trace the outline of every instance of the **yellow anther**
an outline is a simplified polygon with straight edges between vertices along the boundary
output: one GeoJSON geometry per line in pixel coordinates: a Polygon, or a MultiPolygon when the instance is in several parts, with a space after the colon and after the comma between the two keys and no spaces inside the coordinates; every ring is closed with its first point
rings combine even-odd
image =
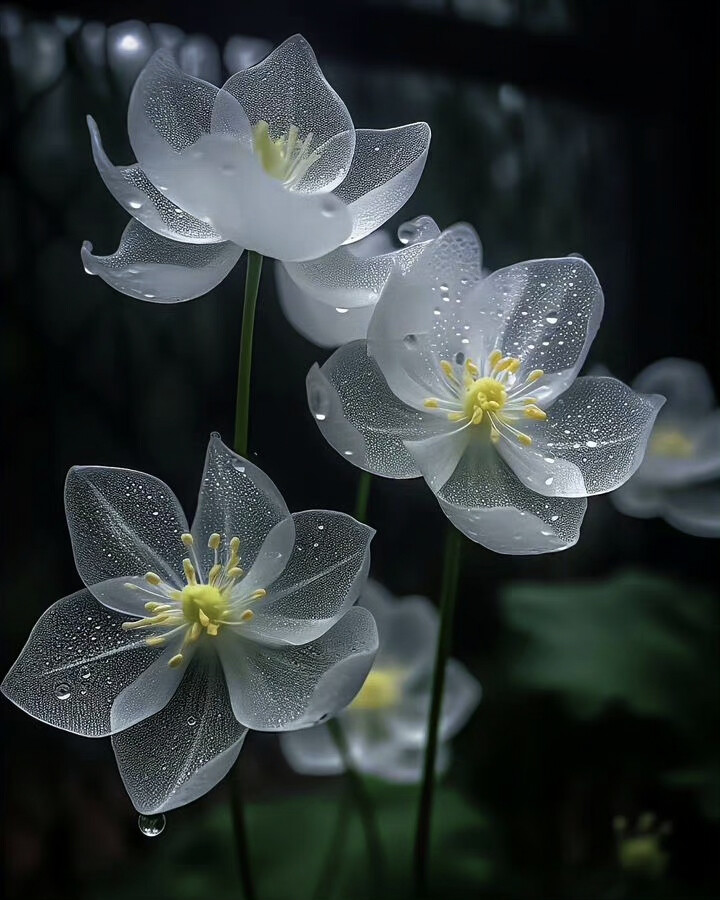
{"type": "Polygon", "coordinates": [[[211,622],[207,627],[207,634],[212,637],[217,636],[219,629],[218,624],[211,622]]]}
{"type": "Polygon", "coordinates": [[[471,420],[472,424],[480,424],[483,418],[484,412],[481,408],[476,408],[471,420]]]}
{"type": "Polygon", "coordinates": [[[144,604],[145,610],[152,613],[158,608],[161,604],[152,601],[144,604]]]}
{"type": "Polygon", "coordinates": [[[464,413],[460,412],[451,412],[447,414],[448,420],[452,422],[457,422],[463,420],[465,417],[464,413]]]}
{"type": "Polygon", "coordinates": [[[176,668],[182,664],[184,658],[182,653],[178,653],[169,660],[168,665],[171,668],[176,668]]]}
{"type": "Polygon", "coordinates": [[[160,578],[156,573],[152,572],[146,572],[145,579],[147,583],[153,586],[159,586],[162,582],[160,578]]]}
{"type": "Polygon", "coordinates": [[[526,379],[527,382],[530,383],[534,382],[541,378],[544,374],[544,370],[537,369],[530,372],[526,379]]]}
{"type": "Polygon", "coordinates": [[[200,608],[198,612],[199,621],[202,627],[207,627],[210,623],[210,619],[205,612],[200,608]]]}
{"type": "Polygon", "coordinates": [[[171,599],[178,602],[182,600],[182,591],[181,591],[173,590],[175,591],[171,591],[169,595],[171,599]]]}
{"type": "Polygon", "coordinates": [[[502,408],[502,404],[499,402],[491,400],[485,401],[485,408],[492,412],[496,412],[502,408]]]}
{"type": "Polygon", "coordinates": [[[127,582],[129,583],[124,583],[123,587],[129,590],[138,590],[140,589],[137,585],[127,582]]]}
{"type": "Polygon", "coordinates": [[[145,640],[146,645],[153,647],[158,647],[163,646],[166,642],[165,638],[161,636],[153,636],[145,640]]]}
{"type": "Polygon", "coordinates": [[[493,426],[491,430],[490,436],[493,443],[497,443],[500,439],[501,436],[499,431],[493,426]]]}
{"type": "Polygon", "coordinates": [[[535,404],[538,402],[538,398],[534,397],[525,397],[527,398],[523,398],[522,402],[526,405],[535,404]]]}
{"type": "Polygon", "coordinates": [[[186,637],[186,643],[195,642],[201,636],[203,629],[199,622],[194,622],[191,627],[186,637]]]}
{"type": "Polygon", "coordinates": [[[228,569],[228,575],[231,579],[235,579],[240,578],[244,575],[244,570],[240,567],[235,566],[228,569]]]}
{"type": "Polygon", "coordinates": [[[184,545],[189,548],[193,546],[194,542],[193,536],[189,533],[183,533],[181,536],[181,540],[184,545]]]}
{"type": "Polygon", "coordinates": [[[450,362],[446,360],[440,361],[440,365],[445,375],[452,381],[457,382],[457,378],[455,374],[454,368],[450,362]]]}
{"type": "Polygon", "coordinates": [[[520,365],[519,361],[511,357],[503,357],[494,367],[494,371],[498,373],[505,371],[511,371],[509,372],[517,371],[520,365]],[[517,368],[513,367],[517,364],[517,368]]]}
{"type": "Polygon", "coordinates": [[[532,438],[528,435],[522,432],[518,432],[517,437],[518,442],[525,446],[530,446],[532,443],[532,438]]]}
{"type": "Polygon", "coordinates": [[[502,358],[502,352],[498,349],[494,349],[490,354],[488,358],[489,365],[493,370],[497,365],[497,364],[502,358]]]}
{"type": "Polygon", "coordinates": [[[257,589],[251,594],[249,599],[252,601],[256,601],[257,600],[262,599],[267,595],[267,591],[264,589],[257,589]]]}
{"type": "Polygon", "coordinates": [[[242,613],[240,617],[241,621],[246,622],[251,621],[254,617],[254,613],[251,609],[247,609],[242,613]]]}
{"type": "Polygon", "coordinates": [[[218,533],[212,533],[208,540],[208,545],[209,549],[216,550],[219,548],[221,541],[221,535],[218,533]]]}
{"type": "Polygon", "coordinates": [[[438,408],[439,404],[438,399],[434,398],[427,398],[424,402],[424,406],[431,409],[438,408]]]}
{"type": "Polygon", "coordinates": [[[534,405],[528,405],[524,411],[525,416],[531,419],[539,421],[543,421],[547,419],[547,414],[543,410],[538,407],[534,405]]]}
{"type": "Polygon", "coordinates": [[[479,370],[477,366],[471,359],[467,359],[465,363],[466,370],[470,375],[475,376],[479,375],[479,370]]]}
{"type": "Polygon", "coordinates": [[[519,359],[513,358],[507,366],[505,370],[512,374],[516,374],[521,367],[521,363],[519,359]]]}
{"type": "Polygon", "coordinates": [[[189,584],[193,585],[197,583],[196,575],[194,567],[192,563],[189,559],[185,558],[183,561],[183,566],[185,577],[188,583],[189,584]]]}
{"type": "Polygon", "coordinates": [[[216,580],[221,573],[223,568],[221,564],[217,563],[211,567],[209,572],[208,577],[209,584],[214,584],[216,580]]]}
{"type": "Polygon", "coordinates": [[[234,536],[230,541],[229,547],[232,555],[239,555],[240,541],[240,537],[234,536]]]}

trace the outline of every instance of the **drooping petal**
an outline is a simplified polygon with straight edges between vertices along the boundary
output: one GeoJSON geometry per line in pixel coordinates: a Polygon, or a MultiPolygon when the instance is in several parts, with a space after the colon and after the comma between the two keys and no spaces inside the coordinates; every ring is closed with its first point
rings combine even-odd
{"type": "Polygon", "coordinates": [[[367,355],[365,341],[357,341],[339,348],[322,367],[314,366],[307,375],[307,390],[310,409],[325,439],[342,455],[359,467],[376,474],[394,478],[416,478],[419,471],[404,445],[404,441],[428,437],[447,429],[450,425],[447,421],[408,406],[398,399],[388,387],[377,363],[367,355]]]}
{"type": "Polygon", "coordinates": [[[126,166],[114,166],[105,154],[97,125],[92,117],[88,115],[87,120],[91,138],[91,144],[94,162],[107,188],[120,205],[132,216],[149,229],[172,240],[194,244],[217,243],[222,241],[222,237],[208,224],[188,214],[174,204],[155,187],[138,164],[126,166]]]}
{"type": "Polygon", "coordinates": [[[182,588],[182,560],[187,553],[180,536],[188,530],[187,522],[177,499],[168,486],[155,477],[133,470],[95,466],[77,466],[69,471],[65,485],[65,509],[78,573],[89,588],[105,580],[154,572],[163,580],[182,588]]]}
{"type": "Polygon", "coordinates": [[[692,417],[677,418],[663,408],[658,417],[649,440],[645,455],[637,477],[659,487],[681,487],[709,481],[720,477],[720,410],[692,417]]]}
{"type": "Polygon", "coordinates": [[[253,608],[255,615],[252,621],[240,627],[242,635],[263,644],[305,644],[318,638],[334,625],[355,602],[366,578],[370,560],[370,543],[375,531],[345,514],[320,509],[293,514],[295,543],[292,554],[280,576],[274,582],[263,585],[269,594],[253,608]]]}
{"type": "Polygon", "coordinates": [[[394,601],[382,587],[370,579],[362,591],[360,604],[372,613],[377,623],[380,644],[375,665],[376,669],[387,669],[399,671],[406,680],[412,678],[418,670],[432,670],[439,623],[436,609],[425,597],[411,596],[394,601]]]}
{"type": "MultiPolygon", "coordinates": [[[[213,533],[220,533],[222,540],[222,549],[226,550],[229,542],[234,536],[240,539],[240,564],[249,574],[265,540],[279,523],[285,523],[283,527],[274,533],[265,561],[277,577],[275,567],[278,554],[289,560],[294,540],[294,525],[288,509],[278,489],[268,476],[252,463],[235,453],[223,443],[216,432],[210,437],[192,532],[202,570],[207,573],[214,562],[214,553],[208,546],[208,540],[213,533]]],[[[262,562],[253,574],[254,579],[263,577],[262,562]]]]}
{"type": "Polygon", "coordinates": [[[457,528],[472,540],[496,552],[514,555],[531,555],[562,550],[576,544],[587,505],[586,498],[559,498],[543,496],[526,488],[490,445],[479,441],[471,444],[452,475],[437,494],[443,512],[457,528]]]}
{"type": "Polygon", "coordinates": [[[616,490],[610,493],[610,498],[617,509],[624,514],[640,518],[650,518],[662,515],[665,505],[666,491],[662,488],[646,481],[637,474],[616,490]]]}
{"type": "Polygon", "coordinates": [[[267,122],[273,140],[285,136],[291,126],[297,127],[299,140],[312,136],[307,148],[320,154],[295,190],[306,192],[330,191],[343,180],[350,167],[355,145],[355,132],[351,117],[343,102],[324,77],[311,47],[301,35],[297,34],[287,39],[261,62],[234,75],[225,83],[224,90],[237,98],[247,115],[252,126],[261,121],[267,122]]]}
{"type": "Polygon", "coordinates": [[[713,538],[720,538],[720,489],[716,486],[703,486],[668,492],[664,514],[668,523],[679,530],[696,537],[713,538]]]}
{"type": "Polygon", "coordinates": [[[225,278],[237,262],[242,252],[241,248],[230,242],[207,244],[198,244],[178,242],[158,235],[132,218],[123,232],[118,249],[109,256],[97,256],[92,253],[92,244],[86,241],[80,252],[86,273],[98,275],[109,285],[124,294],[143,300],[161,303],[171,303],[189,300],[209,292],[225,278]]]}
{"type": "Polygon", "coordinates": [[[385,130],[359,129],[355,132],[356,138],[354,153],[349,171],[335,192],[350,208],[354,227],[346,242],[357,241],[381,226],[405,204],[415,190],[426,162],[431,136],[430,128],[426,123],[420,122],[385,130]]]}
{"type": "Polygon", "coordinates": [[[665,396],[667,401],[663,416],[697,417],[707,412],[715,405],[714,391],[707,372],[699,363],[681,358],[668,358],[657,361],[646,368],[637,376],[632,386],[635,390],[642,393],[657,393],[665,396]]]}
{"type": "Polygon", "coordinates": [[[642,395],[616,379],[607,377],[581,377],[551,405],[546,421],[523,423],[522,428],[532,439],[531,447],[517,447],[509,441],[501,442],[500,451],[520,480],[534,491],[547,496],[579,497],[608,492],[620,486],[632,476],[641,463],[656,416],[665,399],[657,395],[642,395]],[[582,476],[581,482],[567,465],[575,466],[582,476]],[[557,460],[557,474],[553,475],[557,460]]]}
{"type": "Polygon", "coordinates": [[[404,441],[405,445],[418,466],[431,489],[436,492],[445,484],[452,474],[466,450],[472,438],[472,434],[468,427],[459,427],[452,431],[417,441],[404,441]]]}
{"type": "Polygon", "coordinates": [[[196,654],[179,687],[168,704],[154,716],[113,736],[112,743],[121,776],[128,794],[138,812],[148,815],[161,813],[188,804],[211,790],[227,773],[237,758],[247,731],[236,720],[232,711],[222,670],[214,654],[196,654]]]}
{"type": "Polygon", "coordinates": [[[334,715],[351,701],[362,685],[373,662],[378,645],[377,630],[371,614],[362,608],[353,607],[335,625],[316,640],[301,646],[272,647],[245,639],[224,628],[218,638],[218,647],[227,679],[234,712],[237,719],[249,728],[262,731],[281,731],[307,727],[328,716],[334,715]]]}
{"type": "Polygon", "coordinates": [[[31,716],[56,727],[87,737],[102,737],[112,733],[111,712],[113,701],[162,655],[162,648],[149,647],[144,640],[154,631],[135,632],[123,630],[121,626],[126,617],[100,605],[88,590],[82,590],[55,603],[38,620],[17,660],[3,681],[2,692],[14,703],[31,716]]]}
{"type": "Polygon", "coordinates": [[[344,765],[337,747],[326,725],[318,725],[313,727],[287,732],[280,734],[280,744],[282,751],[293,770],[301,774],[314,775],[332,775],[341,774],[344,770],[344,765]]]}

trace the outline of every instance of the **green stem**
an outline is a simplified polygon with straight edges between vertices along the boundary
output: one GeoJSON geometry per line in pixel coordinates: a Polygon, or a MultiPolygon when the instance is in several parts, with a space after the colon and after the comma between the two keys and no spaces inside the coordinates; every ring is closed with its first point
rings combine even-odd
{"type": "Polygon", "coordinates": [[[345,777],[348,789],[354,800],[363,825],[370,869],[373,882],[373,890],[371,896],[376,900],[382,896],[385,873],[385,863],[382,845],[372,802],[366,790],[362,779],[353,762],[342,727],[337,719],[330,719],[326,724],[341,757],[345,770],[345,777]]]}
{"type": "Polygon", "coordinates": [[[245,812],[244,795],[239,766],[236,762],[231,778],[231,806],[236,850],[239,868],[239,872],[244,900],[256,900],[257,896],[251,871],[247,830],[245,812]]]}
{"type": "Polygon", "coordinates": [[[363,523],[367,523],[367,512],[370,492],[372,481],[372,474],[363,470],[361,472],[357,487],[354,515],[355,519],[363,523]]]}
{"type": "Polygon", "coordinates": [[[341,799],[338,809],[336,822],[332,832],[327,854],[321,870],[315,890],[312,896],[313,900],[326,900],[334,894],[333,888],[340,870],[344,846],[350,820],[351,797],[346,785],[343,790],[341,799]]]}
{"type": "Polygon", "coordinates": [[[239,358],[236,403],[234,446],[235,452],[246,457],[248,450],[248,431],[251,369],[254,325],[258,291],[264,256],[254,251],[247,251],[247,265],[239,358]]]}
{"type": "Polygon", "coordinates": [[[462,534],[450,525],[446,540],[440,606],[440,622],[434,666],[428,728],[414,850],[414,867],[415,897],[420,898],[426,896],[434,783],[435,782],[438,736],[447,661],[450,654],[452,639],[452,625],[459,578],[462,534]]]}

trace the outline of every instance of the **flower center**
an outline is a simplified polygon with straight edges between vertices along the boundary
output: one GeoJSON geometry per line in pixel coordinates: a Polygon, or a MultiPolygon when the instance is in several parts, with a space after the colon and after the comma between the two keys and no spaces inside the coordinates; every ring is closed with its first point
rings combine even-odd
{"type": "Polygon", "coordinates": [[[350,709],[365,710],[376,710],[387,709],[397,704],[402,696],[402,673],[396,669],[373,669],[369,674],[360,691],[350,705],[350,709]]]}
{"type": "Polygon", "coordinates": [[[261,588],[249,593],[241,587],[245,572],[240,566],[240,538],[232,537],[221,560],[221,535],[213,532],[208,541],[208,548],[213,551],[214,560],[207,576],[207,582],[203,582],[192,535],[185,533],[180,537],[190,556],[182,561],[186,585],[180,591],[165,582],[154,572],[148,572],[144,577],[144,585],[127,582],[125,589],[141,592],[153,598],[144,604],[148,617],[122,623],[123,630],[152,628],[156,632],[145,641],[150,646],[164,646],[171,635],[184,632],[181,650],[168,661],[171,668],[184,663],[184,650],[205,634],[215,638],[222,627],[243,625],[255,617],[248,605],[265,597],[267,592],[261,588]]]}
{"type": "Polygon", "coordinates": [[[314,135],[311,131],[303,140],[299,140],[299,132],[297,126],[291,125],[286,134],[276,138],[271,137],[268,123],[262,119],[253,127],[253,144],[254,150],[267,174],[279,180],[288,187],[292,187],[299,183],[308,170],[320,157],[318,151],[309,149],[314,135]]]}
{"type": "Polygon", "coordinates": [[[650,438],[649,447],[650,453],[655,456],[671,458],[690,458],[694,453],[694,444],[687,436],[678,430],[672,429],[656,429],[650,438]]]}
{"type": "Polygon", "coordinates": [[[450,400],[429,397],[424,402],[425,408],[443,410],[451,422],[465,423],[461,427],[482,425],[488,429],[491,440],[496,442],[503,438],[516,441],[525,446],[531,445],[533,439],[512,424],[525,419],[540,421],[547,419],[546,413],[538,405],[538,398],[529,395],[530,386],[544,375],[543,370],[533,370],[523,379],[518,377],[522,361],[513,357],[503,357],[501,351],[496,349],[479,366],[470,358],[453,363],[443,359],[440,364],[446,385],[453,396],[450,400]]]}

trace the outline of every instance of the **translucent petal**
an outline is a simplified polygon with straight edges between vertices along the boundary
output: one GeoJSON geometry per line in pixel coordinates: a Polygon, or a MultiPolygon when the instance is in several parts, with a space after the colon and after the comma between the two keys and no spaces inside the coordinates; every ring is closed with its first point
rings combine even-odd
{"type": "MultiPolygon", "coordinates": [[[[289,511],[280,493],[270,478],[255,465],[235,453],[223,443],[218,434],[214,433],[210,438],[192,530],[201,567],[206,573],[214,562],[213,552],[208,547],[208,540],[214,532],[222,536],[222,548],[226,549],[231,538],[237,536],[240,540],[241,565],[249,573],[270,530],[284,520],[290,520],[287,527],[275,533],[278,543],[268,550],[269,555],[280,553],[288,559],[292,549],[294,536],[289,511]]],[[[253,576],[262,576],[262,564],[253,576]]]]}
{"type": "Polygon", "coordinates": [[[70,468],[65,485],[65,508],[77,569],[84,582],[90,589],[100,582],[124,576],[143,575],[149,571],[154,572],[163,580],[178,587],[183,586],[182,561],[187,552],[179,536],[189,530],[184,514],[175,496],[167,485],[155,477],[133,470],[95,466],[83,466],[70,468]]]}
{"type": "Polygon", "coordinates": [[[657,361],[646,368],[637,376],[632,388],[642,393],[657,393],[665,396],[668,401],[662,415],[691,417],[708,412],[715,405],[715,397],[713,388],[707,372],[699,363],[679,358],[668,358],[657,361]]]}
{"type": "Polygon", "coordinates": [[[563,550],[577,542],[587,503],[585,498],[559,498],[542,496],[526,488],[490,445],[483,442],[471,444],[453,474],[437,495],[444,513],[456,527],[472,540],[496,552],[514,555],[529,555],[563,550]]]}
{"type": "Polygon", "coordinates": [[[118,249],[113,254],[106,256],[92,255],[92,243],[85,241],[80,254],[86,273],[98,275],[109,285],[122,293],[139,299],[163,303],[179,302],[201,296],[216,287],[228,274],[237,262],[242,252],[241,248],[230,242],[207,244],[182,243],[157,235],[132,218],[123,232],[118,249]]]}
{"type": "Polygon", "coordinates": [[[708,481],[720,477],[720,409],[709,414],[676,418],[663,407],[651,435],[643,461],[636,476],[659,487],[679,487],[708,481]],[[677,439],[688,443],[678,454],[662,452],[662,441],[668,437],[672,440],[677,439]]]}
{"type": "Polygon", "coordinates": [[[312,134],[308,149],[318,151],[320,155],[296,189],[304,192],[329,191],[343,180],[350,167],[355,145],[355,132],[350,114],[341,99],[325,79],[309,44],[301,35],[294,35],[286,40],[261,62],[232,76],[223,88],[238,99],[253,126],[260,121],[268,122],[271,136],[276,139],[285,136],[290,126],[296,126],[301,140],[312,134]]]}
{"type": "Polygon", "coordinates": [[[432,670],[433,662],[439,624],[437,610],[426,598],[413,596],[396,600],[376,582],[369,579],[361,594],[360,604],[372,613],[376,621],[379,638],[379,648],[375,665],[376,669],[397,669],[403,672],[405,679],[412,678],[418,670],[432,670]]]}
{"type": "Polygon", "coordinates": [[[532,445],[507,453],[503,447],[503,454],[519,478],[531,489],[548,496],[587,496],[614,490],[630,478],[640,465],[657,413],[665,399],[657,395],[642,395],[616,379],[605,377],[581,377],[549,407],[546,421],[523,423],[522,428],[532,439],[532,445]],[[577,468],[582,475],[583,485],[569,475],[568,462],[577,468]],[[532,463],[516,465],[520,457],[535,461],[538,467],[535,472],[532,463]],[[552,474],[556,458],[562,462],[556,479],[552,474]]]}
{"type": "Polygon", "coordinates": [[[140,636],[135,632],[122,630],[121,625],[126,617],[101,606],[88,590],[82,590],[57,602],[42,615],[34,627],[25,646],[2,684],[2,691],[10,700],[30,715],[53,726],[88,737],[101,737],[111,734],[111,706],[116,697],[139,677],[162,653],[161,649],[148,647],[145,640],[153,631],[146,631],[140,636]]]}
{"type": "Polygon", "coordinates": [[[638,473],[618,489],[610,493],[610,498],[617,509],[624,514],[640,518],[650,518],[662,515],[664,510],[666,493],[664,489],[650,483],[641,478],[638,473]]]}
{"type": "Polygon", "coordinates": [[[164,602],[168,597],[157,588],[150,586],[144,577],[138,576],[123,576],[92,585],[91,589],[95,599],[110,609],[128,616],[143,618],[148,614],[145,604],[149,602],[164,602]]]}
{"type": "Polygon", "coordinates": [[[428,396],[450,399],[451,395],[439,365],[440,360],[454,360],[458,353],[470,354],[473,348],[472,341],[478,330],[478,312],[473,304],[474,290],[483,277],[481,244],[475,232],[470,226],[460,223],[446,230],[425,249],[415,264],[407,272],[394,271],[384,289],[368,329],[368,352],[377,362],[392,392],[407,404],[422,410],[424,401],[428,396]]]}
{"type": "Polygon", "coordinates": [[[448,429],[448,422],[405,405],[390,391],[376,362],[367,355],[365,341],[357,341],[339,348],[321,368],[314,366],[307,375],[307,390],[310,409],[324,437],[338,452],[356,465],[370,472],[392,478],[416,478],[419,472],[403,441],[427,437],[448,429]]]}
{"type": "Polygon", "coordinates": [[[332,775],[341,774],[344,770],[344,765],[333,739],[327,727],[323,725],[287,732],[280,734],[280,746],[285,757],[292,769],[301,774],[314,775],[332,775]]]}
{"type": "Polygon", "coordinates": [[[139,73],[150,57],[153,49],[153,41],[148,27],[145,23],[135,20],[131,20],[108,26],[106,39],[107,53],[107,64],[114,77],[124,90],[129,90],[139,73]]]}
{"type": "Polygon", "coordinates": [[[187,37],[182,43],[178,51],[178,57],[180,66],[183,71],[192,76],[203,79],[212,83],[218,83],[221,77],[221,64],[219,51],[215,42],[205,35],[195,34],[187,37]]]}
{"type": "Polygon", "coordinates": [[[405,445],[421,471],[431,489],[436,492],[447,482],[467,448],[472,438],[471,430],[466,427],[460,427],[445,433],[418,441],[405,441],[405,445]]]}
{"type": "Polygon", "coordinates": [[[272,44],[263,39],[238,35],[234,35],[227,39],[223,52],[223,60],[228,71],[234,73],[254,65],[265,57],[272,49],[272,44]]]}
{"type": "Polygon", "coordinates": [[[126,211],[149,229],[174,241],[194,243],[216,243],[223,240],[209,225],[184,212],[160,192],[150,181],[138,164],[127,166],[114,166],[105,154],[97,125],[92,117],[88,115],[87,120],[90,132],[93,157],[96,166],[108,190],[126,211]]]}
{"type": "Polygon", "coordinates": [[[136,809],[146,815],[166,812],[189,803],[211,790],[227,773],[237,758],[247,731],[235,719],[228,698],[228,693],[222,670],[214,654],[196,655],[173,698],[160,712],[138,724],[113,736],[112,743],[119,769],[126,789],[136,809]]]}
{"type": "Polygon", "coordinates": [[[371,613],[361,608],[353,606],[335,625],[316,640],[301,646],[272,647],[242,638],[226,629],[219,635],[217,644],[228,682],[233,709],[237,719],[249,728],[264,731],[292,730],[306,727],[335,714],[349,703],[361,687],[373,662],[378,644],[377,631],[371,613]]]}
{"type": "Polygon", "coordinates": [[[268,591],[267,597],[253,606],[254,620],[241,628],[241,634],[262,644],[304,644],[317,639],[336,623],[356,601],[367,576],[370,562],[370,542],[375,532],[346,514],[321,510],[293,514],[295,525],[295,545],[291,556],[281,575],[274,582],[263,585],[268,591]]]}
{"type": "Polygon", "coordinates": [[[681,531],[697,537],[714,538],[720,538],[720,489],[716,486],[704,486],[670,492],[667,498],[665,512],[665,518],[669,524],[681,531]]]}
{"type": "Polygon", "coordinates": [[[292,279],[283,264],[277,262],[275,268],[276,284],[281,307],[290,324],[304,337],[320,347],[335,348],[351,341],[365,338],[369,322],[373,312],[373,304],[363,307],[347,308],[331,306],[316,297],[313,293],[302,290],[292,279]]]}
{"type": "Polygon", "coordinates": [[[424,121],[385,130],[359,129],[355,132],[355,147],[349,172],[335,192],[349,207],[353,218],[353,228],[347,242],[357,241],[382,225],[404,205],[413,193],[423,171],[427,157],[431,134],[429,126],[424,121]]]}

